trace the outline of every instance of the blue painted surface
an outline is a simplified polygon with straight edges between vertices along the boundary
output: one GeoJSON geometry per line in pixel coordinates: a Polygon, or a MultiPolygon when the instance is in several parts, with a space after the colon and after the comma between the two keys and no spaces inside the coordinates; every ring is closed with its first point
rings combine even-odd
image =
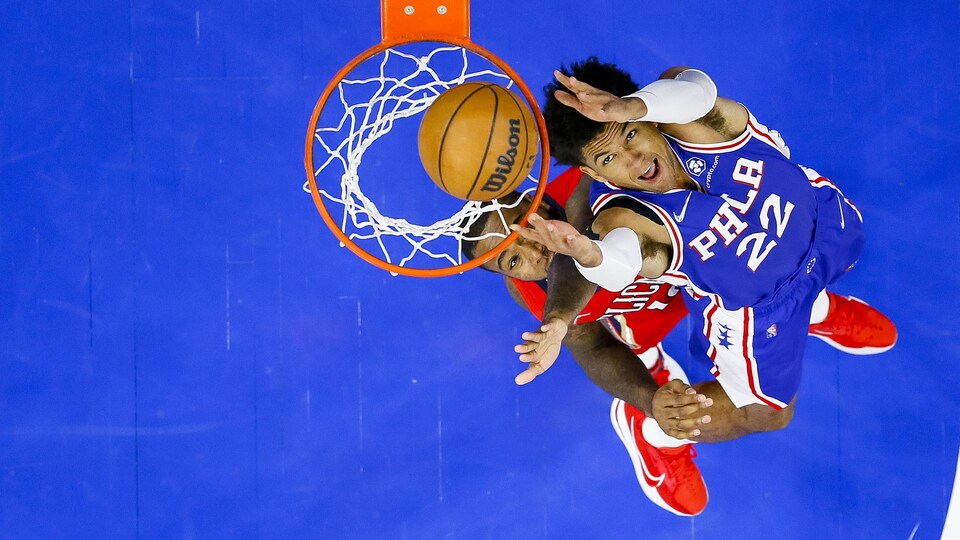
{"type": "MultiPolygon", "coordinates": [[[[783,132],[797,159],[838,182],[865,214],[869,245],[858,267],[837,289],[867,299],[898,322],[902,338],[895,350],[878,357],[854,358],[812,341],[795,420],[787,430],[698,449],[711,500],[706,513],[693,519],[670,516],[645,500],[606,414],[610,399],[589,383],[567,355],[544,377],[524,389],[513,386],[515,339],[534,322],[508,299],[497,277],[479,271],[437,280],[391,277],[340,248],[301,189],[303,138],[313,103],[334,71],[379,39],[378,6],[345,1],[248,3],[133,1],[87,3],[7,2],[0,6],[0,395],[0,537],[7,538],[728,538],[909,538],[938,538],[949,502],[960,435],[956,414],[960,376],[955,260],[960,259],[956,156],[960,51],[960,13],[955,3],[767,3],[691,2],[601,3],[477,3],[472,10],[473,40],[504,57],[536,91],[558,63],[596,54],[630,68],[641,82],[676,64],[699,65],[714,76],[722,93],[746,103],[761,121],[783,132]]],[[[682,327],[667,342],[695,378],[706,373],[686,357],[682,327]]]]}

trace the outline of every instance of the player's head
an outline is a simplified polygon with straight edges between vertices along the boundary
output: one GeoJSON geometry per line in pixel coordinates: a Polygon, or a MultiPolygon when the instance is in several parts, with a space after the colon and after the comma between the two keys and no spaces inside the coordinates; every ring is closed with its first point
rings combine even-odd
{"type": "MultiPolygon", "coordinates": [[[[543,88],[546,100],[543,112],[549,139],[551,155],[559,164],[580,166],[586,165],[582,150],[586,145],[600,134],[605,124],[585,117],[576,110],[561,103],[555,96],[556,91],[568,91],[559,81],[554,80],[543,88]]],[[[574,77],[581,81],[618,96],[628,95],[638,90],[639,86],[633,81],[630,75],[615,65],[600,62],[594,55],[585,60],[560,67],[559,71],[565,75],[574,77]]]]}
{"type": "MultiPolygon", "coordinates": [[[[467,238],[482,238],[475,241],[465,239],[462,243],[463,252],[467,258],[474,259],[488,252],[498,245],[510,231],[505,229],[504,222],[508,225],[518,223],[529,209],[532,197],[514,192],[498,200],[505,205],[499,212],[488,212],[482,215],[470,228],[467,238]]],[[[528,281],[546,279],[547,271],[554,254],[537,243],[519,238],[496,257],[480,266],[482,268],[514,278],[528,281]]],[[[562,213],[544,200],[538,210],[538,214],[547,219],[562,219],[562,213]]]]}
{"type": "MultiPolygon", "coordinates": [[[[658,130],[656,124],[648,122],[608,123],[597,122],[585,117],[576,110],[561,103],[555,96],[556,91],[566,92],[565,87],[556,80],[544,88],[546,103],[543,111],[549,138],[552,156],[561,164],[576,165],[585,173],[598,180],[608,181],[621,187],[646,191],[663,192],[679,187],[683,172],[668,143],[658,130]]],[[[615,65],[601,62],[595,57],[561,68],[560,72],[617,96],[625,96],[638,90],[638,86],[627,73],[615,65]]]]}

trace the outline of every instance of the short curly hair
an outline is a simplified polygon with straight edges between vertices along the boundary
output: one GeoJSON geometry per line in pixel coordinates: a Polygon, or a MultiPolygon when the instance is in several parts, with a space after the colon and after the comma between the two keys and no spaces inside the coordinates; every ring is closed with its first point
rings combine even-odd
{"type": "MultiPolygon", "coordinates": [[[[563,85],[555,80],[543,88],[546,100],[543,112],[549,138],[551,155],[561,165],[585,165],[582,152],[582,148],[602,131],[604,124],[588,119],[574,109],[563,104],[554,95],[555,91],[560,90],[567,91],[563,85]]],[[[636,92],[639,88],[628,73],[613,64],[600,62],[594,55],[585,60],[561,67],[559,71],[566,75],[618,96],[623,96],[636,92]]]]}

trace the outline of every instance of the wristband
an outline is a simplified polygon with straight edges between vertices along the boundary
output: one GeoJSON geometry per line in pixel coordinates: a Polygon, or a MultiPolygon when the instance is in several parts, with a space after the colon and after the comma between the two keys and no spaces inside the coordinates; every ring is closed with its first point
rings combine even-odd
{"type": "Polygon", "coordinates": [[[639,98],[646,104],[647,112],[643,117],[630,121],[642,121],[675,124],[689,123],[706,115],[714,107],[717,97],[716,85],[704,72],[695,69],[687,69],[679,74],[675,79],[661,79],[653,82],[636,92],[624,98],[639,98]]]}
{"type": "Polygon", "coordinates": [[[600,241],[592,241],[601,249],[602,259],[600,264],[594,267],[583,267],[575,259],[575,265],[583,277],[605,289],[615,292],[620,291],[634,282],[642,266],[642,254],[638,235],[631,228],[621,227],[612,230],[600,241]]]}

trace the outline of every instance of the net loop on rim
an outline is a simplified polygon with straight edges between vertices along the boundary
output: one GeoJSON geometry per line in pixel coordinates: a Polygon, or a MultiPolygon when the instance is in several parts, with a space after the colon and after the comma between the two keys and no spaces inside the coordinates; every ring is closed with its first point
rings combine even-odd
{"type": "MultiPolygon", "coordinates": [[[[444,217],[423,223],[415,223],[405,218],[386,215],[371,196],[364,193],[359,170],[363,158],[377,141],[392,131],[397,122],[422,114],[443,91],[472,80],[492,81],[509,88],[515,85],[511,77],[483,58],[482,66],[471,68],[471,60],[478,55],[461,46],[444,44],[424,54],[410,54],[393,46],[379,51],[379,57],[371,57],[365,62],[376,62],[375,75],[351,77],[352,72],[345,74],[323,106],[323,116],[317,116],[312,135],[317,152],[313,153],[312,176],[303,185],[304,191],[312,193],[318,205],[322,204],[347,239],[375,258],[386,262],[394,275],[410,265],[445,265],[454,267],[466,264],[462,249],[464,240],[475,241],[483,238],[469,236],[470,227],[487,213],[498,214],[505,232],[509,230],[501,212],[506,206],[498,201],[461,201],[462,208],[444,217]],[[326,181],[321,188],[319,180],[323,175],[332,176],[334,181],[326,181]]],[[[534,187],[526,187],[525,193],[536,191],[537,178],[528,176],[534,187]]],[[[508,205],[517,206],[521,198],[508,205]]]]}

